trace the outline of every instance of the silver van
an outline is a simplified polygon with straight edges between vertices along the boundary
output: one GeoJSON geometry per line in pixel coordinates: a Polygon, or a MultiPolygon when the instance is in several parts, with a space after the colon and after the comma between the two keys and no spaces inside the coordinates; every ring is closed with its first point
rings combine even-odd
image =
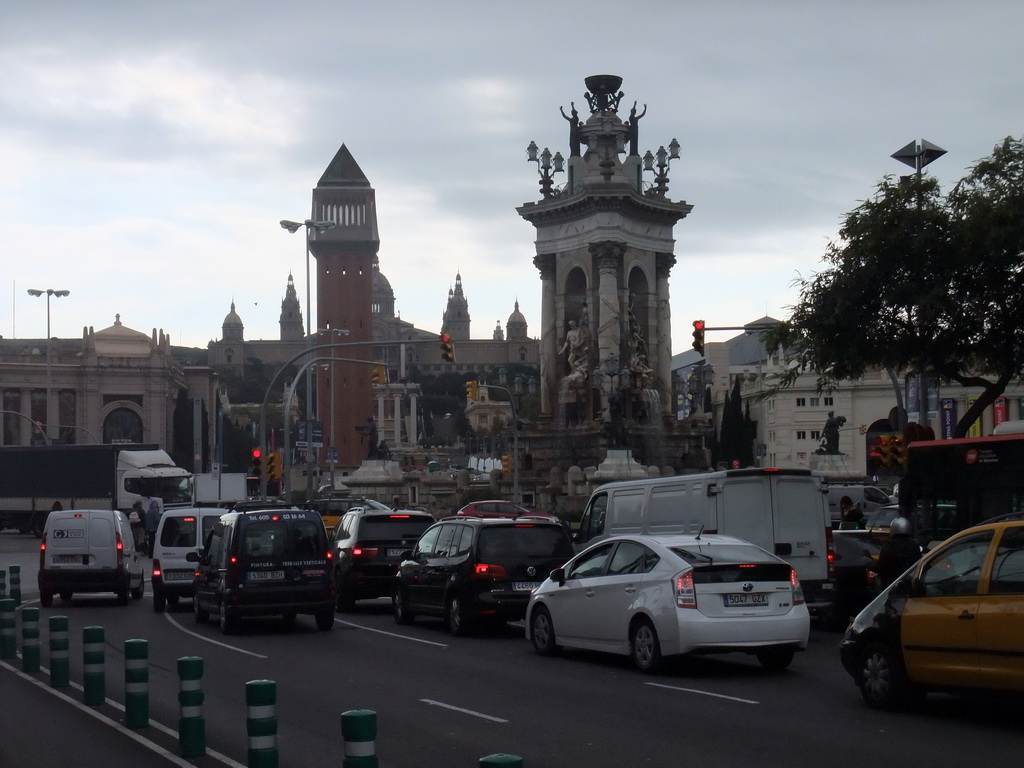
{"type": "Polygon", "coordinates": [[[41,606],[50,607],[56,593],[66,602],[76,593],[112,592],[117,596],[119,605],[128,605],[129,598],[142,599],[145,583],[143,557],[136,549],[131,526],[123,511],[108,509],[76,509],[72,510],[53,510],[47,517],[41,541],[38,580],[41,606]]]}

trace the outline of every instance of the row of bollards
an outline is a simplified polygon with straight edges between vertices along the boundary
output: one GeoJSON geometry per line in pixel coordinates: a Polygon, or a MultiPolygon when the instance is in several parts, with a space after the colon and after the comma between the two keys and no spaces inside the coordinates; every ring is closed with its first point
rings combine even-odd
{"type": "MultiPolygon", "coordinates": [[[[276,682],[271,680],[254,680],[246,683],[246,726],[248,738],[247,768],[278,768],[279,758],[277,741],[276,682]]],[[[202,706],[205,698],[201,685],[204,668],[203,658],[191,656],[178,658],[179,700],[178,738],[180,754],[187,759],[206,755],[206,729],[202,706]]],[[[124,723],[127,728],[140,729],[149,726],[149,645],[145,639],[129,639],[124,642],[124,676],[125,686],[124,723]]],[[[377,712],[360,708],[341,713],[341,726],[344,748],[343,768],[376,768],[377,712]]],[[[106,701],[105,635],[103,627],[89,626],[83,629],[83,704],[98,707],[106,701]]],[[[51,688],[70,687],[70,641],[68,616],[49,616],[49,632],[48,655],[51,688]]],[[[32,606],[22,608],[22,672],[37,673],[41,670],[40,609],[32,606]]],[[[19,602],[6,596],[6,573],[0,572],[0,661],[17,659],[15,609],[19,602]]],[[[478,765],[484,768],[523,768],[523,759],[517,756],[499,753],[480,758],[478,765]]],[[[14,569],[12,565],[12,588],[15,582],[14,569]]]]}

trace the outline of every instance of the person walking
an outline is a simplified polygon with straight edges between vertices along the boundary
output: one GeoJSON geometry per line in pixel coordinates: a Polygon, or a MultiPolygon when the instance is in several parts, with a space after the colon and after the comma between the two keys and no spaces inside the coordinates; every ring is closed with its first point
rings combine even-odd
{"type": "Polygon", "coordinates": [[[879,590],[883,590],[891,584],[909,568],[918,561],[921,555],[920,546],[910,537],[911,527],[911,522],[905,517],[900,516],[893,519],[890,525],[890,538],[881,546],[875,568],[877,575],[877,585],[879,590]]]}
{"type": "Polygon", "coordinates": [[[145,514],[146,550],[147,555],[152,559],[155,546],[155,538],[162,512],[160,501],[158,498],[151,498],[145,514]]]}

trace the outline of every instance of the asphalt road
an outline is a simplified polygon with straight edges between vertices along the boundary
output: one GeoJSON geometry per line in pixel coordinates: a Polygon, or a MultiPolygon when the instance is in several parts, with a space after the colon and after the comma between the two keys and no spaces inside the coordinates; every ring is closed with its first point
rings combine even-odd
{"type": "MultiPolygon", "coordinates": [[[[1020,699],[932,695],[922,707],[906,713],[870,712],[838,662],[838,634],[814,629],[810,646],[785,673],[765,673],[753,658],[737,655],[680,660],[658,677],[636,673],[625,658],[569,651],[556,658],[537,657],[516,626],[468,638],[451,638],[438,620],[419,619],[409,628],[394,624],[387,601],[363,601],[352,614],[338,614],[333,632],[317,632],[312,617],[300,616],[291,627],[270,619],[246,623],[238,635],[223,636],[214,624],[196,625],[187,602],[177,612],[155,614],[148,589],[145,598],[126,607],[116,606],[113,596],[83,596],[42,611],[43,666],[47,666],[48,616],[67,615],[71,626],[71,682],[82,683],[82,629],[101,625],[106,632],[107,705],[82,707],[80,689],[72,687],[59,696],[49,686],[48,674],[22,675],[19,660],[0,663],[0,764],[29,768],[72,762],[78,768],[115,764],[237,766],[247,764],[245,682],[262,678],[276,681],[280,764],[292,768],[338,765],[345,757],[339,715],[351,709],[373,709],[378,717],[377,756],[388,768],[468,768],[488,754],[507,753],[522,756],[526,768],[619,768],[637,766],[792,766],[796,768],[888,766],[960,767],[982,761],[997,766],[1016,764],[1024,749],[1024,734],[1019,726],[1020,699]],[[191,762],[177,757],[178,683],[175,661],[182,656],[203,657],[207,745],[215,753],[191,762]],[[124,640],[148,639],[150,656],[150,727],[131,731],[123,727],[124,640]]],[[[36,539],[7,533],[0,536],[0,568],[21,564],[24,600],[35,600],[36,539]]]]}

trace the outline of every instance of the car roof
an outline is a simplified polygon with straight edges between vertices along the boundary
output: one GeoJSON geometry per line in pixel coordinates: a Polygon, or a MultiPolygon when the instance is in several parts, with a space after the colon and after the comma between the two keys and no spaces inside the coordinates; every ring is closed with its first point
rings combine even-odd
{"type": "Polygon", "coordinates": [[[459,522],[477,524],[488,526],[508,526],[541,524],[562,526],[560,522],[555,516],[530,514],[516,517],[503,517],[468,515],[451,515],[441,519],[437,522],[459,522]]]}

